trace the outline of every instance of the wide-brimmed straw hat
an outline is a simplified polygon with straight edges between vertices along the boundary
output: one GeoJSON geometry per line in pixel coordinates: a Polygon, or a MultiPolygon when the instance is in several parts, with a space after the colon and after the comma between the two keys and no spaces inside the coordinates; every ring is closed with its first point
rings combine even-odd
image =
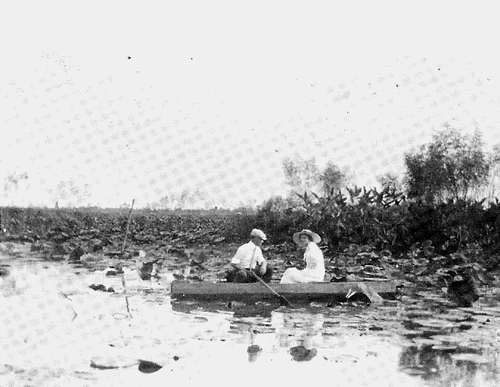
{"type": "Polygon", "coordinates": [[[303,229],[302,231],[298,232],[293,235],[293,239],[296,244],[301,244],[300,237],[302,235],[307,235],[311,237],[313,242],[317,244],[318,243],[321,241],[321,237],[317,234],[311,231],[312,230],[303,229]]]}

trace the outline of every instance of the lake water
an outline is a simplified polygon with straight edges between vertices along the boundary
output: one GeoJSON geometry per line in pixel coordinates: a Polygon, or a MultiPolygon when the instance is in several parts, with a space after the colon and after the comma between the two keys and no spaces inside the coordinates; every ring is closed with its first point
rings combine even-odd
{"type": "Polygon", "coordinates": [[[437,291],[421,292],[398,301],[388,301],[381,305],[338,305],[331,307],[318,303],[291,308],[265,304],[248,307],[235,303],[171,302],[169,295],[169,275],[165,272],[160,280],[142,281],[131,267],[124,276],[108,277],[90,267],[72,266],[65,262],[45,262],[29,251],[29,246],[2,244],[0,263],[11,270],[11,276],[0,278],[1,333],[0,338],[0,386],[164,386],[174,382],[184,385],[250,385],[255,383],[289,385],[320,382],[333,386],[499,386],[500,382],[498,355],[500,347],[500,313],[497,290],[482,290],[483,296],[472,308],[455,308],[437,291]],[[96,291],[89,288],[92,283],[115,288],[115,293],[96,291]],[[148,365],[147,360],[163,367],[155,372],[148,365]]]}

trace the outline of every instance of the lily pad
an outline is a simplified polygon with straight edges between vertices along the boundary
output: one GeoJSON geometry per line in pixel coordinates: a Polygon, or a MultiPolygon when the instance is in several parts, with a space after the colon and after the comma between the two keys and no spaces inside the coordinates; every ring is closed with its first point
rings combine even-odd
{"type": "Polygon", "coordinates": [[[415,323],[421,324],[424,328],[436,328],[449,329],[454,327],[454,324],[450,322],[445,320],[435,319],[419,319],[417,320],[413,320],[414,324],[415,323]]]}
{"type": "Polygon", "coordinates": [[[90,363],[90,367],[102,370],[122,368],[131,367],[136,365],[138,361],[129,357],[118,355],[110,355],[106,356],[95,356],[91,359],[90,363]]]}
{"type": "Polygon", "coordinates": [[[459,347],[456,345],[435,345],[431,347],[433,348],[431,349],[438,351],[443,351],[447,352],[450,351],[454,351],[458,349],[459,347]]]}
{"type": "Polygon", "coordinates": [[[440,345],[441,343],[437,340],[422,338],[413,338],[413,342],[418,345],[421,346],[429,346],[440,345]]]}
{"type": "Polygon", "coordinates": [[[159,371],[159,370],[164,367],[154,362],[142,360],[141,361],[140,359],[138,368],[140,372],[147,373],[153,373],[159,371]]]}
{"type": "Polygon", "coordinates": [[[453,354],[452,353],[451,358],[457,361],[464,361],[479,364],[485,364],[490,363],[490,360],[482,356],[477,354],[467,353],[461,353],[459,354],[453,354]]]}
{"type": "Polygon", "coordinates": [[[408,374],[410,375],[419,376],[427,375],[429,372],[426,370],[422,368],[404,368],[403,371],[408,374]]]}
{"type": "Polygon", "coordinates": [[[460,344],[463,340],[461,338],[454,335],[433,335],[431,338],[439,341],[444,344],[451,344],[456,345],[460,344]]]}

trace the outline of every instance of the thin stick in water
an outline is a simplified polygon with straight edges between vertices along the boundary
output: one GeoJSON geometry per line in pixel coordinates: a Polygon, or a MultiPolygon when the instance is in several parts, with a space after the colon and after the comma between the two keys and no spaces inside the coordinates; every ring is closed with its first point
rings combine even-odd
{"type": "Polygon", "coordinates": [[[123,255],[126,246],[126,242],[128,234],[131,218],[131,216],[133,208],[135,201],[135,199],[133,199],[131,207],[129,213],[126,227],[124,239],[122,248],[121,252],[123,255]]]}

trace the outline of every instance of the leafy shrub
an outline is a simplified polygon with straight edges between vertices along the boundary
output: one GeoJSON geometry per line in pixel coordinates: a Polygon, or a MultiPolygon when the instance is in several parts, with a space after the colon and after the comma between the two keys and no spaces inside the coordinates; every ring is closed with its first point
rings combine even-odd
{"type": "Polygon", "coordinates": [[[306,211],[303,209],[294,205],[292,201],[277,196],[269,199],[261,206],[257,212],[255,219],[255,227],[260,228],[269,235],[269,239],[271,243],[282,243],[290,240],[290,236],[300,228],[308,227],[306,211]]]}
{"type": "Polygon", "coordinates": [[[387,249],[395,253],[408,252],[413,245],[430,241],[438,253],[447,254],[475,245],[493,253],[500,253],[500,204],[498,200],[486,207],[483,201],[453,199],[437,204],[416,200],[408,201],[402,193],[393,187],[387,186],[380,191],[356,187],[347,189],[348,197],[339,191],[332,191],[323,197],[313,194],[298,195],[301,203],[289,206],[280,198],[270,198],[258,211],[256,223],[275,237],[276,242],[288,241],[293,233],[303,228],[313,229],[320,234],[330,251],[342,251],[350,245],[370,245],[377,249],[387,249]]]}

